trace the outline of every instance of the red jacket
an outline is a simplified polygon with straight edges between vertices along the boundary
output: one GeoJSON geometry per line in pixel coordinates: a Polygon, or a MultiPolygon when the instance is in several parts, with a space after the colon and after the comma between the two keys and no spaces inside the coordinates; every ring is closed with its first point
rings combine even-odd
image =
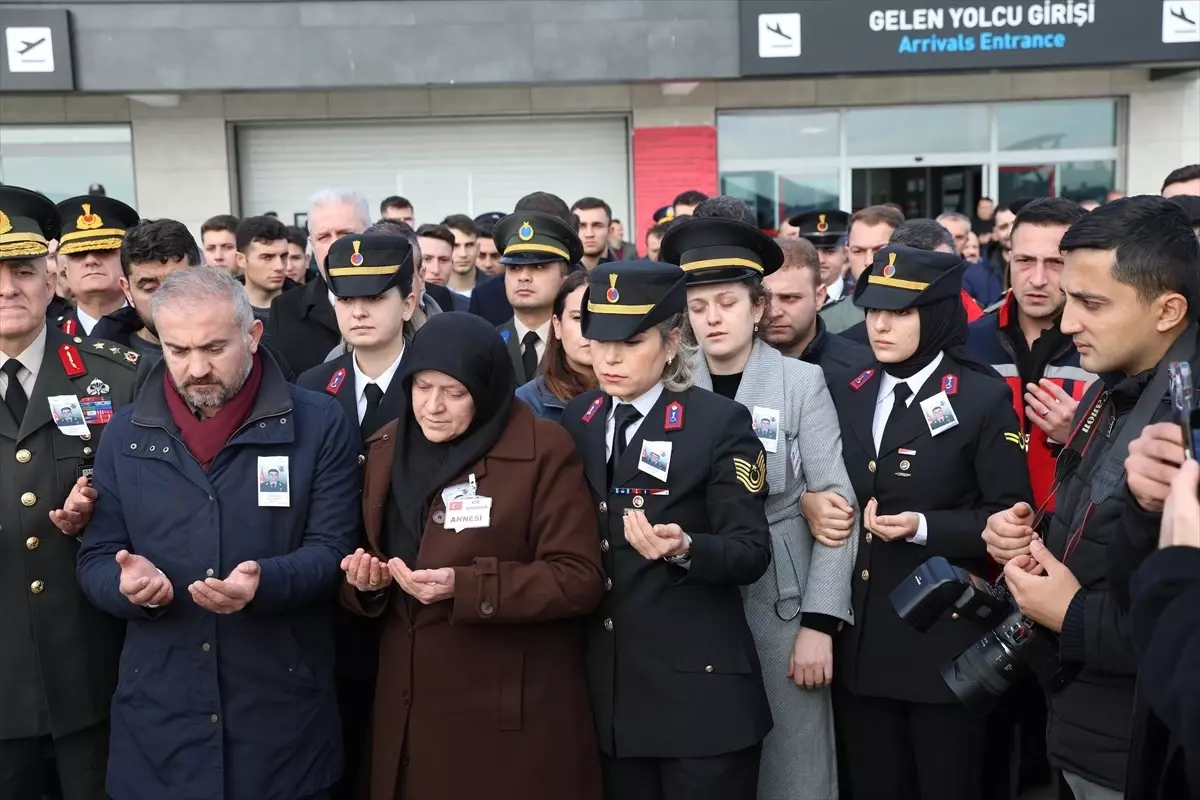
{"type": "Polygon", "coordinates": [[[1020,375],[1017,364],[1015,338],[1023,335],[1017,323],[1015,299],[1010,290],[994,310],[970,325],[967,347],[972,354],[990,364],[1010,386],[1015,410],[1027,443],[1027,456],[1035,504],[1040,506],[1048,501],[1047,511],[1055,506],[1049,496],[1053,486],[1056,460],[1063,444],[1050,441],[1041,428],[1028,422],[1025,417],[1025,385],[1044,378],[1051,380],[1077,401],[1081,399],[1088,386],[1097,376],[1081,368],[1078,352],[1069,338],[1065,338],[1044,363],[1032,363],[1030,374],[1020,375]]]}

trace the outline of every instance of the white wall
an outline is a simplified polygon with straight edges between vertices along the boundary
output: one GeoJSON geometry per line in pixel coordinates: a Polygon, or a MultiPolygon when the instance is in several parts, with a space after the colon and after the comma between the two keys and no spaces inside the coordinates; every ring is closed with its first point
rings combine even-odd
{"type": "Polygon", "coordinates": [[[1200,76],[1187,79],[1176,79],[1157,82],[1131,94],[1129,102],[1129,144],[1127,156],[1127,191],[1131,194],[1157,194],[1165,177],[1173,170],[1183,165],[1200,163],[1200,76]]]}

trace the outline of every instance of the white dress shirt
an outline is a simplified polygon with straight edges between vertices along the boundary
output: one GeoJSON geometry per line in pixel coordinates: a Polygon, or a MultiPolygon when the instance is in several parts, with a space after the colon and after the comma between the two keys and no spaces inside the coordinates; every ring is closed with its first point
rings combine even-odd
{"type": "Polygon", "coordinates": [[[385,395],[393,379],[403,356],[404,350],[403,346],[395,360],[378,378],[372,379],[367,376],[361,371],[356,356],[352,359],[354,372],[356,391],[357,391],[356,400],[358,419],[361,424],[367,409],[367,400],[364,388],[370,383],[376,383],[385,395]]]}
{"type": "MultiPolygon", "coordinates": [[[[32,397],[34,387],[46,349],[47,337],[47,330],[45,324],[38,336],[22,353],[14,358],[23,365],[23,369],[18,371],[17,379],[24,390],[27,398],[32,397]]],[[[8,384],[9,379],[6,373],[0,370],[0,398],[7,398],[8,384]]],[[[0,368],[12,358],[0,351],[0,368]]]]}
{"type": "Polygon", "coordinates": [[[829,305],[841,299],[845,290],[845,284],[840,274],[833,285],[827,286],[827,297],[825,305],[829,305]]]}
{"type": "Polygon", "coordinates": [[[89,335],[99,320],[91,316],[84,311],[82,307],[77,306],[75,310],[77,318],[85,335],[89,335]]]}
{"type": "MultiPolygon", "coordinates": [[[[925,383],[936,371],[943,359],[944,354],[939,352],[932,362],[918,372],[903,381],[885,372],[882,376],[873,419],[872,433],[877,455],[879,450],[886,425],[894,407],[895,399],[894,389],[901,382],[906,383],[911,391],[911,395],[906,399],[906,408],[912,405],[925,383]]],[[[926,520],[924,514],[918,514],[919,520],[918,531],[907,540],[922,545],[926,543],[928,533],[926,520]]]]}
{"type": "MultiPolygon", "coordinates": [[[[633,400],[630,404],[634,406],[641,414],[639,418],[629,424],[625,431],[625,441],[626,445],[632,440],[640,426],[657,402],[664,389],[663,384],[659,382],[646,392],[633,400]]],[[[615,411],[617,406],[623,402],[613,398],[614,402],[610,408],[606,418],[605,438],[606,442],[606,462],[611,458],[615,431],[615,411]]]]}
{"type": "MultiPolygon", "coordinates": [[[[543,325],[536,329],[532,329],[538,336],[538,340],[535,344],[535,350],[539,364],[544,354],[551,326],[551,320],[548,319],[543,325]]],[[[523,348],[524,337],[531,329],[525,326],[515,315],[513,321],[516,332],[516,342],[519,348],[523,348]]]]}

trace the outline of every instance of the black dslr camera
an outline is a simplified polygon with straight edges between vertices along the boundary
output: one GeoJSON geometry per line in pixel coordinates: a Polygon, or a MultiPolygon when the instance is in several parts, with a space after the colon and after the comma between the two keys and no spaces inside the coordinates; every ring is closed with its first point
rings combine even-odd
{"type": "Polygon", "coordinates": [[[1002,580],[993,584],[949,563],[944,557],[934,557],[924,563],[892,591],[890,599],[898,614],[918,631],[925,632],[948,610],[981,626],[993,626],[972,646],[942,666],[941,675],[949,687],[970,712],[982,715],[992,711],[1006,690],[1029,674],[1033,674],[1046,691],[1054,693],[1066,686],[1079,670],[1065,666],[1059,659],[1057,637],[1022,614],[1002,580]]]}

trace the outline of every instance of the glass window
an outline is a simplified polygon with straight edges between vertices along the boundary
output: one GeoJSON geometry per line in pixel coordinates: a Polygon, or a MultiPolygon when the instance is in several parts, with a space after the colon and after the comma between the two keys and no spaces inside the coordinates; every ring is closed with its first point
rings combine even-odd
{"type": "Polygon", "coordinates": [[[739,198],[754,210],[758,226],[765,230],[777,229],[781,221],[801,212],[825,208],[837,208],[839,204],[839,182],[837,169],[832,169],[827,172],[808,174],[779,174],[772,172],[722,172],[721,177],[721,194],[739,198]]]}
{"type": "Polygon", "coordinates": [[[1005,165],[999,167],[999,203],[1003,205],[1019,199],[1029,199],[1048,196],[1063,196],[1077,201],[1092,200],[1103,203],[1109,192],[1115,189],[1116,163],[1110,160],[1103,161],[1069,162],[1035,165],[1005,165]]]}
{"type": "Polygon", "coordinates": [[[786,159],[824,157],[836,157],[840,154],[839,115],[838,111],[824,112],[767,111],[750,113],[722,114],[718,117],[718,156],[723,168],[737,170],[758,168],[734,162],[766,159],[786,159]]]}
{"type": "Polygon", "coordinates": [[[839,207],[839,174],[835,169],[827,172],[810,174],[779,174],[778,179],[778,192],[779,220],[785,220],[801,212],[839,207]]]}
{"type": "Polygon", "coordinates": [[[737,198],[746,203],[754,210],[758,227],[762,229],[772,229],[776,227],[776,215],[775,175],[771,172],[732,172],[720,174],[721,194],[737,198]]]}
{"type": "Polygon", "coordinates": [[[854,109],[846,112],[847,141],[847,155],[870,155],[987,152],[990,148],[990,125],[988,107],[983,105],[948,105],[928,107],[899,107],[854,109]]]}
{"type": "Polygon", "coordinates": [[[1115,146],[1117,137],[1117,102],[1113,100],[1068,100],[1013,104],[1001,104],[996,107],[999,148],[1003,150],[1030,150],[1105,147],[1115,146]]]}
{"type": "Polygon", "coordinates": [[[107,195],[136,207],[130,130],[128,126],[0,126],[0,182],[40,191],[56,202],[87,193],[90,185],[98,183],[104,185],[107,195]]]}

